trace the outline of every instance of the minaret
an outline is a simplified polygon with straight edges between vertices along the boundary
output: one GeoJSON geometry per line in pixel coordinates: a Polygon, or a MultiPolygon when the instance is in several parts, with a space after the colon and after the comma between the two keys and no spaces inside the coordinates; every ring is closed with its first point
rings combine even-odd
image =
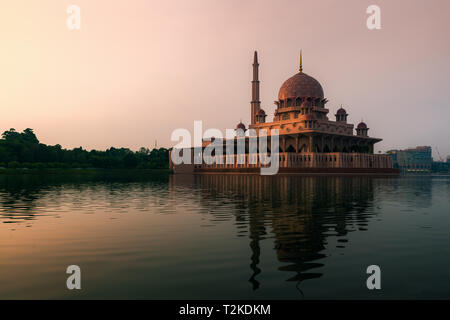
{"type": "Polygon", "coordinates": [[[256,50],[254,53],[253,71],[252,90],[251,112],[251,123],[252,125],[256,123],[256,114],[260,109],[260,104],[261,104],[259,96],[259,87],[258,70],[259,66],[257,52],[256,50]]]}

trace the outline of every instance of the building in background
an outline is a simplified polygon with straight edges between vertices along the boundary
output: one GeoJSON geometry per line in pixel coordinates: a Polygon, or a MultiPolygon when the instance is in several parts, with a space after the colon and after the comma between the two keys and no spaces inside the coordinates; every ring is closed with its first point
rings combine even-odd
{"type": "Polygon", "coordinates": [[[400,150],[391,150],[386,153],[392,154],[393,163],[394,167],[400,169],[401,172],[431,172],[433,162],[432,153],[432,148],[429,146],[417,146],[419,147],[400,150]]]}
{"type": "Polygon", "coordinates": [[[450,161],[445,162],[443,161],[437,161],[432,163],[432,171],[433,173],[448,174],[450,173],[450,161]]]}

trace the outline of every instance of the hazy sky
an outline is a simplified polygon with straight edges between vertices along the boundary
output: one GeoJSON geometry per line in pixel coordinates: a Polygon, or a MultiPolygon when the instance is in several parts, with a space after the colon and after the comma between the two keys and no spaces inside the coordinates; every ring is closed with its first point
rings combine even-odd
{"type": "Polygon", "coordinates": [[[304,72],[314,77],[322,84],[332,119],[337,108],[343,104],[349,114],[349,121],[356,124],[363,118],[370,128],[369,135],[384,138],[376,150],[431,145],[436,158],[436,145],[443,157],[450,155],[450,89],[449,85],[450,63],[450,1],[347,0],[283,1],[210,0],[204,1],[96,0],[2,0],[0,6],[0,29],[2,44],[0,52],[0,130],[33,128],[41,142],[54,145],[58,143],[67,148],[82,146],[88,149],[104,149],[112,146],[136,149],[142,146],[153,147],[156,138],[160,146],[174,145],[170,140],[171,131],[180,127],[192,129],[194,120],[204,120],[204,127],[233,128],[241,118],[247,125],[250,119],[251,79],[251,66],[254,49],[259,51],[262,106],[272,121],[275,100],[282,82],[297,72],[299,49],[303,50],[304,72]],[[381,30],[368,30],[366,26],[366,8],[372,4],[381,6],[381,30]],[[66,27],[67,6],[75,4],[81,7],[81,30],[71,31],[66,27]]]}

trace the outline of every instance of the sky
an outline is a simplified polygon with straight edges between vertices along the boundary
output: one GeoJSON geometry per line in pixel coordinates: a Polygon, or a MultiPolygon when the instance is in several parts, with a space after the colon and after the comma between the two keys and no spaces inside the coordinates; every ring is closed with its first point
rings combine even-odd
{"type": "Polygon", "coordinates": [[[59,144],[66,148],[105,149],[111,147],[126,147],[136,150],[141,147],[172,146],[171,133],[178,128],[193,129],[193,120],[203,120],[203,128],[233,129],[240,120],[247,124],[250,120],[251,83],[253,51],[257,49],[259,57],[262,105],[271,121],[280,84],[298,71],[299,50],[303,51],[303,71],[321,82],[332,120],[341,103],[349,114],[349,122],[357,124],[363,119],[370,129],[369,135],[384,139],[376,147],[376,151],[425,145],[433,146],[433,156],[438,160],[437,149],[443,158],[450,154],[450,92],[449,87],[450,59],[450,0],[317,0],[313,1],[299,0],[198,0],[180,1],[122,0],[2,0],[0,6],[0,38],[2,42],[0,53],[0,130],[33,128],[41,142],[52,145],[59,144]],[[368,30],[366,7],[374,4],[381,8],[381,30],[368,30]],[[69,30],[66,23],[69,15],[66,11],[71,4],[81,8],[81,30],[69,30]]]}

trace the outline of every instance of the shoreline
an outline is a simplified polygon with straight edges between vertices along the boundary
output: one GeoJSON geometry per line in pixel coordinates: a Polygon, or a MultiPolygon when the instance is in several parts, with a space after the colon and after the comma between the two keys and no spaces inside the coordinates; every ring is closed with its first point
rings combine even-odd
{"type": "Polygon", "coordinates": [[[25,168],[0,168],[0,175],[21,175],[25,174],[44,175],[77,175],[98,174],[119,173],[124,174],[128,173],[151,174],[171,174],[173,170],[169,169],[151,169],[129,168],[41,168],[37,169],[35,168],[31,169],[25,168]]]}

